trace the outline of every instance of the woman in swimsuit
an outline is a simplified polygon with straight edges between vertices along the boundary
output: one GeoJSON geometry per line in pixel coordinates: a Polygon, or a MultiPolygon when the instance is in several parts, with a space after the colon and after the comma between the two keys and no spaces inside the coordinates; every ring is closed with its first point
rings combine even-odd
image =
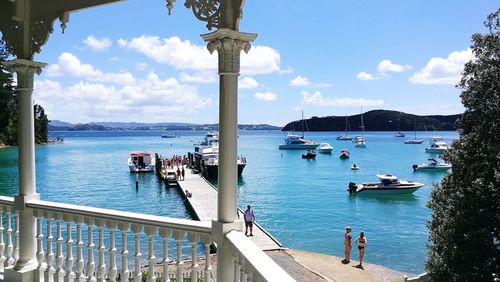
{"type": "Polygon", "coordinates": [[[351,245],[351,238],[352,240],[351,233],[351,229],[348,225],[345,229],[346,230],[344,235],[345,251],[345,259],[341,261],[343,262],[341,263],[348,264],[350,261],[350,254],[352,246],[351,245]]]}
{"type": "Polygon", "coordinates": [[[359,253],[359,265],[356,266],[363,269],[362,263],[364,255],[366,244],[367,246],[367,239],[364,235],[364,232],[360,232],[360,233],[359,237],[356,238],[355,243],[357,244],[359,253]]]}

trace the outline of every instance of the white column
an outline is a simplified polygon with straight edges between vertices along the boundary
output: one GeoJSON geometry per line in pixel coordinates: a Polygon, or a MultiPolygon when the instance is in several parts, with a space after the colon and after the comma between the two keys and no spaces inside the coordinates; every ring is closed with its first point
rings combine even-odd
{"type": "Polygon", "coordinates": [[[18,153],[19,187],[18,196],[15,197],[15,208],[18,212],[19,220],[19,232],[20,236],[19,247],[19,256],[13,268],[6,269],[4,278],[8,281],[33,279],[34,275],[34,271],[37,267],[36,252],[36,220],[33,216],[33,210],[25,208],[25,203],[32,199],[39,199],[36,193],[35,178],[35,152],[33,98],[32,98],[34,79],[34,74],[40,74],[41,70],[47,64],[21,59],[18,59],[4,63],[8,70],[17,74],[18,116],[18,153]]]}
{"type": "Polygon", "coordinates": [[[243,33],[230,29],[222,28],[215,32],[203,35],[202,38],[208,43],[207,47],[210,52],[218,51],[218,69],[220,78],[219,109],[219,144],[218,195],[218,217],[217,222],[213,225],[215,237],[214,238],[218,245],[217,268],[217,281],[232,281],[234,271],[230,245],[225,238],[225,234],[230,231],[238,228],[238,224],[232,224],[236,221],[237,215],[237,205],[236,196],[238,175],[237,172],[237,111],[238,79],[240,68],[240,54],[242,50],[246,52],[250,51],[250,42],[256,38],[257,34],[243,33]]]}

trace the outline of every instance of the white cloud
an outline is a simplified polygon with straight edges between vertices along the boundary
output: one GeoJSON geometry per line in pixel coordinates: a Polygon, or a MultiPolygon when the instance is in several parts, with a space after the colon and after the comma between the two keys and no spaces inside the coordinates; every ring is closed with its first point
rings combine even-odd
{"type": "Polygon", "coordinates": [[[301,103],[305,104],[321,106],[383,106],[385,101],[381,100],[376,100],[361,98],[353,99],[355,98],[333,98],[323,97],[319,90],[312,94],[304,91],[301,93],[303,98],[301,103]]]}
{"type": "MultiPolygon", "coordinates": [[[[117,40],[118,45],[123,48],[132,49],[150,58],[156,62],[169,65],[177,69],[185,70],[206,71],[208,70],[216,72],[217,68],[217,54],[210,55],[205,45],[196,45],[188,40],[183,40],[176,36],[162,39],[158,36],[142,35],[142,36],[133,38],[129,40],[121,39],[117,40]]],[[[281,71],[280,66],[280,56],[279,52],[267,46],[261,46],[257,45],[252,47],[248,54],[242,52],[241,57],[241,73],[244,75],[251,75],[272,73],[281,71]]]]}
{"type": "Polygon", "coordinates": [[[238,85],[240,89],[251,89],[256,88],[260,85],[259,84],[254,78],[250,77],[243,77],[243,78],[239,80],[239,84],[238,85]]]}
{"type": "Polygon", "coordinates": [[[390,72],[394,72],[398,73],[403,72],[411,68],[411,66],[407,65],[405,66],[393,63],[389,60],[385,59],[380,62],[379,63],[377,66],[377,70],[380,74],[384,74],[390,72]]]}
{"type": "Polygon", "coordinates": [[[269,91],[265,92],[257,92],[254,97],[258,100],[267,101],[275,101],[277,98],[276,94],[273,93],[269,91]]]}
{"type": "Polygon", "coordinates": [[[106,73],[94,68],[92,65],[86,64],[82,64],[80,60],[74,55],[67,52],[63,52],[58,58],[58,63],[51,65],[47,68],[47,75],[52,77],[59,76],[64,76],[66,75],[80,78],[84,78],[86,80],[94,82],[106,82],[125,85],[128,84],[135,84],[135,79],[131,73],[127,72],[115,73],[106,73]]]}
{"type": "Polygon", "coordinates": [[[135,66],[137,70],[139,70],[143,71],[147,69],[148,68],[148,64],[144,62],[140,62],[136,63],[136,66],[135,66]]]}
{"type": "Polygon", "coordinates": [[[218,77],[216,73],[214,72],[198,72],[197,74],[191,75],[187,73],[181,73],[180,76],[180,80],[184,82],[188,82],[207,83],[214,83],[218,81],[217,79],[218,77]]]}
{"type": "Polygon", "coordinates": [[[112,44],[111,40],[107,37],[97,38],[91,35],[86,37],[83,41],[85,44],[95,51],[101,52],[107,50],[112,44]]]}
{"type": "Polygon", "coordinates": [[[299,75],[300,76],[298,76],[291,80],[290,81],[289,85],[292,86],[306,86],[310,85],[310,83],[307,77],[303,77],[299,75]]]}
{"type": "Polygon", "coordinates": [[[473,59],[473,55],[470,48],[462,51],[455,51],[449,54],[447,58],[442,58],[438,57],[432,58],[430,60],[424,68],[410,77],[410,82],[417,84],[449,84],[453,85],[459,83],[465,63],[473,59]]]}
{"type": "Polygon", "coordinates": [[[160,79],[157,74],[152,72],[142,79],[137,79],[137,83],[133,85],[127,85],[119,87],[81,81],[65,88],[58,82],[47,80],[36,81],[35,90],[35,99],[42,104],[51,118],[74,122],[84,122],[109,120],[118,121],[154,121],[177,120],[185,119],[187,115],[203,108],[211,107],[212,103],[211,99],[200,96],[197,92],[197,87],[181,84],[174,78],[160,79]]]}
{"type": "Polygon", "coordinates": [[[359,80],[365,81],[370,80],[374,80],[375,78],[372,74],[368,73],[363,71],[363,72],[358,73],[357,78],[359,80]]]}

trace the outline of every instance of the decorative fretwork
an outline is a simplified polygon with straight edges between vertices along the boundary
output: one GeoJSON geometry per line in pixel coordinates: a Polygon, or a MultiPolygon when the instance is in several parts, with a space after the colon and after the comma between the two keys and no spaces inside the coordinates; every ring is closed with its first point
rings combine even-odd
{"type": "Polygon", "coordinates": [[[207,22],[206,26],[208,30],[219,27],[220,19],[220,11],[221,5],[220,0],[186,0],[185,7],[191,8],[193,12],[197,19],[207,22]]]}

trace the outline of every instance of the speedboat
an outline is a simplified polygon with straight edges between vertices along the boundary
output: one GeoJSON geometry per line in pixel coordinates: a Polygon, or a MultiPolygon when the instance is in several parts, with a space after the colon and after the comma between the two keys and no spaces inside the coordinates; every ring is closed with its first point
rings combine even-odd
{"type": "Polygon", "coordinates": [[[359,170],[359,166],[358,166],[355,164],[354,163],[351,167],[351,170],[359,170]]]}
{"type": "Polygon", "coordinates": [[[129,158],[128,159],[128,164],[130,172],[154,172],[155,166],[155,158],[152,157],[150,152],[144,151],[139,151],[135,152],[132,152],[129,158]]]}
{"type": "Polygon", "coordinates": [[[351,181],[348,187],[348,192],[351,194],[375,195],[380,194],[409,194],[413,193],[425,184],[421,183],[410,181],[399,180],[396,176],[392,175],[386,175],[381,174],[377,175],[380,181],[376,183],[364,183],[357,185],[351,181]]]}
{"type": "Polygon", "coordinates": [[[318,148],[319,153],[327,154],[331,154],[333,149],[333,147],[328,143],[321,143],[319,146],[319,150],[318,148]]]}
{"type": "Polygon", "coordinates": [[[448,144],[443,141],[443,138],[442,138],[438,136],[432,136],[430,139],[430,143],[429,147],[425,148],[425,153],[441,154],[447,150],[449,149],[448,144]]]}
{"type": "Polygon", "coordinates": [[[348,150],[346,149],[342,149],[339,156],[340,159],[348,159],[350,158],[350,154],[348,150]]]}
{"type": "Polygon", "coordinates": [[[355,136],[353,140],[353,142],[355,145],[355,147],[360,148],[366,148],[366,144],[363,136],[355,136]]]}
{"type": "Polygon", "coordinates": [[[279,145],[279,149],[316,149],[319,145],[319,144],[312,140],[306,140],[301,136],[293,134],[288,134],[286,138],[285,139],[285,144],[283,144],[279,145]]]}
{"type": "Polygon", "coordinates": [[[448,163],[442,162],[439,163],[437,160],[431,158],[427,160],[431,161],[428,163],[423,163],[419,165],[413,165],[412,167],[414,171],[446,171],[452,168],[452,165],[448,163]]]}
{"type": "Polygon", "coordinates": [[[175,138],[178,136],[174,133],[165,133],[164,135],[163,133],[161,137],[164,138],[175,138]]]}
{"type": "Polygon", "coordinates": [[[307,150],[307,153],[306,154],[302,154],[302,158],[307,159],[314,159],[316,158],[316,154],[314,150],[307,150]]]}

